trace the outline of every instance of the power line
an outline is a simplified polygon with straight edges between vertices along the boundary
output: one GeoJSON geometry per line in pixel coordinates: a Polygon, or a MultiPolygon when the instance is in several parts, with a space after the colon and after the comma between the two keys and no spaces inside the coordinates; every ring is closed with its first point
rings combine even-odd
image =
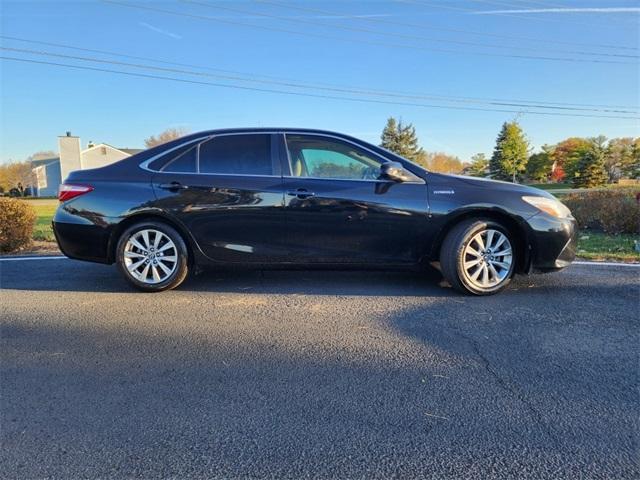
{"type": "MultiPolygon", "coordinates": [[[[86,48],[57,43],[32,40],[16,37],[0,35],[0,38],[27,43],[57,47],[79,51],[106,55],[170,65],[224,73],[226,75],[209,75],[216,77],[249,82],[274,84],[281,86],[321,90],[344,93],[405,98],[410,99],[423,99],[450,102],[472,103],[499,106],[521,106],[531,108],[583,107],[587,108],[567,108],[571,110],[578,110],[615,113],[634,113],[637,108],[626,106],[542,101],[538,100],[525,100],[471,97],[394,91],[331,84],[300,82],[280,77],[257,75],[252,73],[218,69],[205,66],[173,62],[154,58],[137,56],[110,51],[86,48]],[[626,112],[614,109],[627,109],[626,112]]],[[[5,47],[0,47],[5,50],[69,58],[108,63],[103,59],[69,56],[55,53],[5,47]]],[[[201,72],[190,72],[182,70],[166,69],[168,71],[191,74],[206,75],[201,72]]],[[[119,62],[109,62],[116,64],[147,68],[153,67],[119,62]]]]}
{"type": "MultiPolygon", "coordinates": [[[[390,32],[386,32],[364,28],[342,25],[332,24],[303,19],[286,17],[260,12],[250,11],[194,0],[180,0],[184,3],[187,3],[244,14],[253,15],[295,23],[303,23],[311,25],[356,32],[384,36],[395,37],[412,40],[447,43],[466,46],[472,46],[486,48],[495,48],[511,50],[514,49],[538,52],[539,49],[528,47],[518,47],[500,44],[489,44],[477,42],[460,40],[441,39],[401,33],[390,32]]],[[[578,51],[555,50],[554,53],[564,53],[588,56],[610,56],[624,58],[640,58],[636,55],[578,51]]],[[[260,2],[274,5],[278,5],[283,8],[291,8],[296,10],[320,12],[329,15],[338,15],[334,12],[330,12],[323,10],[310,9],[305,7],[290,7],[280,4],[272,2],[260,2]]]]}
{"type": "MultiPolygon", "coordinates": [[[[506,35],[451,28],[447,28],[430,24],[417,24],[378,18],[364,17],[353,17],[357,20],[380,24],[422,29],[426,27],[430,29],[444,31],[492,37],[495,38],[524,41],[531,41],[541,43],[548,43],[554,45],[569,45],[586,47],[616,49],[627,50],[638,50],[638,47],[615,46],[611,45],[593,44],[573,42],[567,42],[537,38],[506,35]]],[[[297,4],[287,4],[266,0],[257,0],[258,3],[266,4],[299,11],[329,15],[338,15],[338,13],[316,8],[302,7],[297,4]]],[[[476,45],[483,45],[488,47],[517,48],[524,48],[492,44],[478,44],[476,45]]],[[[459,42],[451,40],[435,39],[431,41],[458,43],[475,44],[471,42],[459,42]]],[[[596,52],[585,52],[585,54],[601,54],[596,52]]],[[[525,48],[529,50],[536,50],[532,48],[525,48]]],[[[565,53],[574,53],[570,51],[565,53]]]]}
{"type": "Polygon", "coordinates": [[[395,44],[371,41],[362,39],[351,39],[340,37],[298,31],[263,25],[258,25],[203,15],[178,12],[154,7],[130,4],[114,0],[101,0],[102,2],[126,7],[163,13],[178,16],[224,23],[228,24],[298,35],[319,38],[323,40],[332,39],[352,43],[354,42],[391,48],[410,49],[440,53],[449,53],[461,55],[468,55],[466,54],[485,56],[511,58],[533,60],[543,60],[561,62],[588,63],[616,64],[627,65],[635,65],[635,62],[624,62],[612,60],[596,59],[579,59],[568,57],[558,57],[506,54],[490,52],[465,52],[456,50],[427,48],[415,45],[401,44],[395,44]]]}
{"type": "MultiPolygon", "coordinates": [[[[484,11],[449,5],[422,0],[397,0],[404,3],[409,3],[438,8],[473,14],[480,14],[484,11]]],[[[577,25],[602,28],[603,24],[597,24],[581,22],[568,22],[564,20],[545,18],[526,16],[503,12],[501,13],[495,13],[495,15],[514,18],[538,21],[561,23],[565,24],[569,23],[577,25]]],[[[605,25],[609,27],[615,27],[611,25],[605,25]]],[[[493,2],[488,2],[485,0],[485,3],[491,3],[493,2]]]]}
{"type": "Polygon", "coordinates": [[[19,62],[61,67],[107,73],[113,73],[123,75],[150,79],[167,80],[176,82],[242,90],[296,96],[364,103],[369,103],[427,108],[462,110],[504,113],[526,113],[536,115],[595,118],[613,118],[629,120],[636,120],[640,117],[634,117],[615,115],[595,115],[571,113],[529,111],[501,109],[493,109],[476,107],[454,106],[447,106],[431,104],[413,103],[349,97],[280,90],[202,81],[180,78],[110,69],[37,60],[4,56],[0,56],[0,60],[5,60],[19,62]]]}

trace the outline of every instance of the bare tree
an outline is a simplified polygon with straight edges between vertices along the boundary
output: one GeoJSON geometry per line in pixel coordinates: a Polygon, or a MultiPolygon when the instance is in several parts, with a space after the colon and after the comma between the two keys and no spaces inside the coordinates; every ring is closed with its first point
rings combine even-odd
{"type": "Polygon", "coordinates": [[[177,128],[169,128],[160,133],[157,137],[153,135],[144,140],[146,147],[149,148],[166,143],[170,141],[181,137],[187,134],[188,130],[184,128],[181,127],[177,128]]]}

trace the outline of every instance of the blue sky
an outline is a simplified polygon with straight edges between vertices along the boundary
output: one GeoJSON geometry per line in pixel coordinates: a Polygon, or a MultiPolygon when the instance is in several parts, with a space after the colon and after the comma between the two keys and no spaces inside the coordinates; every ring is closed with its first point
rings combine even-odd
{"type": "Polygon", "coordinates": [[[203,82],[207,85],[10,60],[0,60],[1,135],[0,161],[22,160],[35,151],[56,149],[56,137],[69,130],[86,141],[104,142],[123,147],[143,147],[143,139],[168,127],[183,127],[191,131],[225,127],[284,126],[323,128],[345,132],[375,143],[389,115],[415,124],[423,148],[453,154],[465,160],[478,151],[490,154],[501,122],[518,117],[534,148],[572,136],[639,136],[639,2],[626,0],[522,0],[300,1],[284,0],[219,2],[214,0],[148,2],[137,0],[116,0],[117,3],[94,1],[55,2],[2,1],[1,35],[121,54],[126,57],[1,38],[1,56],[203,82]],[[535,115],[531,111],[619,116],[623,118],[535,115]],[[553,101],[555,107],[587,108],[591,110],[538,109],[530,105],[553,101]],[[286,91],[291,94],[279,94],[236,87],[286,91]],[[517,106],[497,106],[486,99],[496,99],[517,106]],[[602,110],[621,110],[633,113],[606,112],[602,110]],[[304,95],[342,97],[337,99],[304,95]]]}

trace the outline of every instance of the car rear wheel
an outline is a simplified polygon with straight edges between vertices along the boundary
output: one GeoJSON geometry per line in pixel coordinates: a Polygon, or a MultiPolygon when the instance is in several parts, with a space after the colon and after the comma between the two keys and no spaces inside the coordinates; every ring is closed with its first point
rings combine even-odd
{"type": "Polygon", "coordinates": [[[118,268],[127,280],[138,289],[149,292],[157,292],[175,288],[184,281],[188,273],[188,251],[185,243],[180,234],[173,228],[161,222],[148,221],[136,224],[128,228],[121,236],[118,243],[116,257],[118,268]]]}
{"type": "Polygon", "coordinates": [[[446,280],[456,289],[462,292],[477,295],[489,295],[497,293],[505,288],[509,283],[514,273],[515,261],[515,254],[513,236],[506,228],[499,223],[491,220],[473,219],[460,223],[449,232],[442,245],[440,257],[441,270],[446,280]]]}

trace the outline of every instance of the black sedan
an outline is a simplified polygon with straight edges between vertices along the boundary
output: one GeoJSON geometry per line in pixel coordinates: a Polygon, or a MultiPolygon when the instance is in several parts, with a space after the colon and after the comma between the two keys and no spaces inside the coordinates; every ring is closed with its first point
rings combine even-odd
{"type": "Polygon", "coordinates": [[[435,265],[455,289],[477,295],[493,294],[505,288],[514,274],[558,270],[570,264],[576,253],[576,224],[567,208],[546,192],[510,183],[432,173],[387,150],[339,133],[304,129],[237,129],[200,132],[153,148],[103,168],[72,172],[60,188],[60,203],[52,223],[60,249],[71,258],[111,264],[115,262],[127,280],[142,291],[160,291],[177,287],[198,266],[281,268],[298,267],[412,269],[435,265]]]}

